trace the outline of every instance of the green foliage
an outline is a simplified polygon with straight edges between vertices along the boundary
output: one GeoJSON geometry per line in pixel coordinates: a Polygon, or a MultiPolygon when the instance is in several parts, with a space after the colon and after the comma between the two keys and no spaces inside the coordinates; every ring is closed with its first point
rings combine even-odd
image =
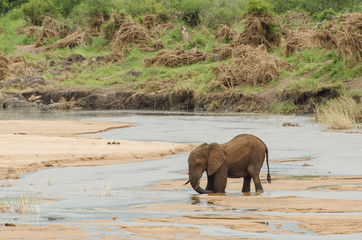
{"type": "Polygon", "coordinates": [[[28,41],[28,39],[25,35],[21,35],[17,34],[17,29],[23,26],[24,24],[22,11],[18,9],[13,9],[3,16],[0,20],[0,28],[5,32],[2,34],[0,34],[0,51],[7,52],[11,52],[14,48],[15,50],[15,46],[19,44],[23,44],[24,42],[28,41]]]}
{"type": "Polygon", "coordinates": [[[332,9],[337,12],[352,11],[356,12],[362,10],[362,4],[360,0],[316,0],[310,1],[312,0],[268,0],[273,4],[275,8],[275,12],[280,13],[285,12],[289,10],[295,10],[308,12],[311,16],[312,15],[317,12],[320,12],[327,9],[332,9]]]}
{"type": "Polygon", "coordinates": [[[71,12],[73,9],[75,7],[81,3],[83,1],[81,0],[53,0],[54,2],[59,8],[64,16],[68,16],[71,12]]]}
{"type": "Polygon", "coordinates": [[[122,2],[123,8],[127,11],[125,12],[129,14],[134,18],[143,16],[144,15],[149,13],[158,14],[167,11],[161,1],[153,0],[132,0],[134,1],[123,0],[122,2]]]}
{"type": "Polygon", "coordinates": [[[273,13],[273,5],[268,2],[265,0],[248,0],[248,2],[246,6],[246,12],[249,13],[258,12],[262,12],[273,13]]]}
{"type": "Polygon", "coordinates": [[[15,8],[18,8],[22,4],[28,2],[28,0],[0,0],[0,14],[2,14],[6,13],[15,8]]]}
{"type": "Polygon", "coordinates": [[[212,6],[213,0],[185,0],[181,1],[177,0],[169,0],[169,5],[177,11],[181,12],[181,16],[182,20],[188,25],[191,26],[195,26],[199,24],[200,22],[200,15],[202,11],[207,11],[212,6]]]}
{"type": "Polygon", "coordinates": [[[297,111],[297,106],[291,101],[286,101],[288,102],[276,103],[272,103],[269,108],[269,112],[273,114],[290,114],[295,113],[296,109],[297,111]]]}
{"type": "Polygon", "coordinates": [[[201,16],[201,22],[202,24],[212,28],[216,28],[218,25],[223,24],[230,26],[240,19],[241,18],[240,13],[241,10],[244,6],[241,1],[237,1],[229,0],[228,4],[224,4],[221,2],[226,2],[224,1],[220,1],[221,3],[217,4],[213,5],[211,8],[206,11],[202,11],[201,16]]]}
{"type": "Polygon", "coordinates": [[[57,9],[55,5],[52,0],[30,0],[29,2],[22,5],[22,10],[26,18],[28,18],[32,24],[40,26],[45,15],[46,14],[56,15],[57,11],[57,9]]]}
{"type": "Polygon", "coordinates": [[[72,22],[75,26],[80,26],[84,28],[84,27],[88,26],[90,17],[98,13],[102,13],[105,18],[108,19],[110,15],[112,7],[112,6],[111,2],[107,1],[99,0],[83,0],[80,4],[74,7],[69,15],[70,18],[72,22]]]}
{"type": "Polygon", "coordinates": [[[336,16],[336,12],[333,9],[329,8],[330,9],[326,9],[318,13],[314,13],[312,16],[313,19],[317,21],[321,21],[320,22],[324,20],[332,20],[333,17],[336,16]]]}

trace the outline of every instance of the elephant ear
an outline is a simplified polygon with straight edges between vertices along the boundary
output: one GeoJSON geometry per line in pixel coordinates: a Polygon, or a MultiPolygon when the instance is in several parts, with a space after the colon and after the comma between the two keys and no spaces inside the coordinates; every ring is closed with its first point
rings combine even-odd
{"type": "Polygon", "coordinates": [[[213,144],[209,144],[210,149],[209,150],[208,160],[207,165],[207,172],[209,176],[213,174],[225,163],[226,153],[220,145],[216,143],[211,143],[213,144]]]}

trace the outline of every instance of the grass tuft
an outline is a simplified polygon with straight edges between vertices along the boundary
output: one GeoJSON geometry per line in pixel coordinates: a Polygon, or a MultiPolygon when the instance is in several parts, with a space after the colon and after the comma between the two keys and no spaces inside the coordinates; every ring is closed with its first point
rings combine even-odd
{"type": "Polygon", "coordinates": [[[330,100],[316,108],[316,118],[317,122],[331,129],[349,129],[355,127],[356,124],[362,121],[362,104],[357,104],[355,100],[351,97],[345,94],[340,97],[336,99],[330,100]]]}

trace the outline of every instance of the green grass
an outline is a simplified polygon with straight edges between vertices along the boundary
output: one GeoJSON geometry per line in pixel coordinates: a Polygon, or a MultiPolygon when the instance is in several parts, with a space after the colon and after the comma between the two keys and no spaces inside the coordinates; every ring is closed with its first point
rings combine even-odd
{"type": "Polygon", "coordinates": [[[0,35],[0,51],[2,51],[8,53],[12,52],[15,48],[16,45],[25,44],[29,43],[29,42],[33,41],[26,36],[24,35],[18,35],[17,33],[17,29],[21,27],[25,24],[25,21],[23,20],[23,16],[21,11],[17,9],[11,11],[6,15],[2,17],[1,16],[0,24],[0,28],[3,29],[4,33],[0,35]]]}
{"type": "Polygon", "coordinates": [[[288,102],[276,103],[272,103],[269,108],[269,112],[273,114],[290,114],[295,113],[296,109],[297,111],[297,106],[291,101],[286,101],[288,102]]]}
{"type": "Polygon", "coordinates": [[[284,88],[283,91],[291,93],[294,92],[306,91],[317,92],[323,85],[317,79],[311,78],[305,78],[303,77],[299,79],[294,79],[289,82],[284,88]]]}

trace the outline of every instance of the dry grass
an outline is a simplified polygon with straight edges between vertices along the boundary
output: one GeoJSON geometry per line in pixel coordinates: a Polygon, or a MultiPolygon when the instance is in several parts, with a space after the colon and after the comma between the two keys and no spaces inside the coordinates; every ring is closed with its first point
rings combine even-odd
{"type": "Polygon", "coordinates": [[[9,66],[8,68],[9,63],[8,59],[4,56],[6,55],[0,52],[0,81],[6,78],[9,74],[9,66]]]}
{"type": "Polygon", "coordinates": [[[241,45],[232,49],[232,59],[231,68],[223,64],[213,68],[213,73],[217,76],[217,80],[223,85],[228,88],[232,88],[238,85],[253,85],[253,86],[266,84],[273,79],[277,79],[282,70],[290,67],[289,63],[272,55],[267,53],[265,45],[261,45],[257,48],[246,45],[241,45]]]}
{"type": "Polygon", "coordinates": [[[159,51],[156,55],[150,58],[145,58],[143,61],[144,66],[148,67],[154,64],[156,65],[168,67],[172,68],[173,67],[177,67],[185,65],[191,65],[201,61],[203,61],[207,59],[208,55],[206,52],[195,49],[188,50],[184,50],[182,46],[178,46],[171,50],[163,50],[159,51]]]}
{"type": "Polygon", "coordinates": [[[72,97],[69,101],[63,97],[62,97],[59,99],[58,106],[61,109],[67,110],[65,109],[72,109],[74,107],[75,101],[74,97],[72,97]]]}
{"type": "Polygon", "coordinates": [[[362,121],[362,104],[358,104],[353,98],[345,94],[339,98],[331,100],[322,105],[318,106],[316,109],[316,120],[321,124],[331,129],[349,129],[355,127],[356,124],[362,121]]]}
{"type": "Polygon", "coordinates": [[[16,212],[17,213],[22,215],[33,214],[39,214],[39,210],[38,203],[37,199],[34,198],[29,196],[29,194],[24,192],[20,196],[15,203],[13,203],[10,198],[7,202],[0,202],[0,213],[16,212]]]}

